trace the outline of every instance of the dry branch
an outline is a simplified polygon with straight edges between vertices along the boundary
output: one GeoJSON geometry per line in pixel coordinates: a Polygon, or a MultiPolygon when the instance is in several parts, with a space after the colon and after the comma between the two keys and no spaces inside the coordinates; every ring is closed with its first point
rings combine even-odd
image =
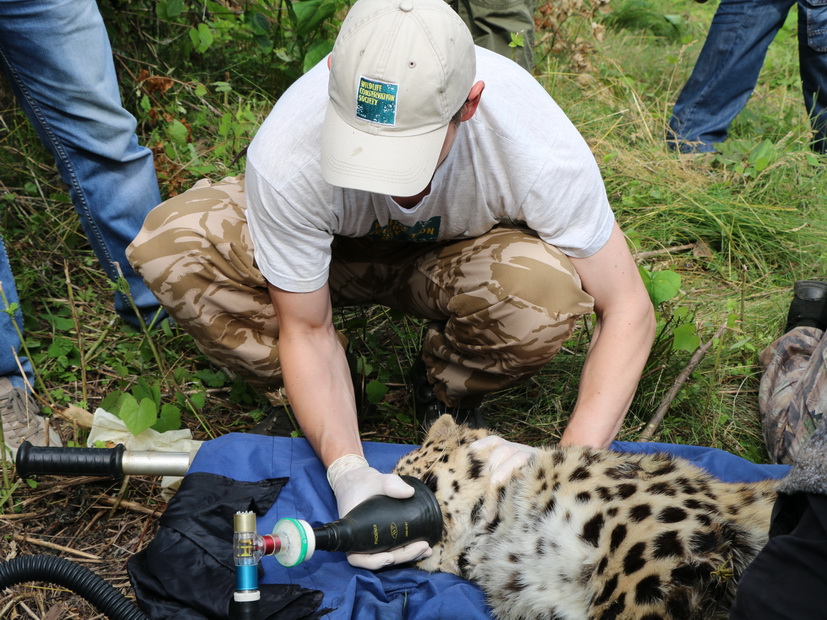
{"type": "Polygon", "coordinates": [[[24,512],[26,513],[6,514],[0,514],[0,521],[11,520],[32,518],[37,517],[42,514],[38,512],[24,512]]]}
{"type": "Polygon", "coordinates": [[[97,500],[110,506],[116,506],[128,509],[133,511],[151,516],[159,517],[164,511],[166,506],[160,506],[154,509],[145,506],[129,500],[119,499],[106,496],[102,496],[97,500]]]}
{"type": "Polygon", "coordinates": [[[672,386],[664,397],[655,413],[641,434],[639,441],[650,441],[666,414],[672,402],[683,385],[711,347],[716,339],[720,339],[727,327],[726,324],[720,326],[715,335],[696,350],[686,367],[680,373],[672,386]]]}
{"type": "Polygon", "coordinates": [[[656,250],[637,252],[633,254],[633,258],[637,261],[656,256],[695,249],[699,245],[696,243],[682,245],[665,248],[660,250],[656,250]]]}
{"type": "Polygon", "coordinates": [[[95,555],[46,541],[21,534],[14,533],[13,538],[21,542],[25,542],[44,547],[64,552],[91,560],[101,561],[100,557],[95,555]]]}

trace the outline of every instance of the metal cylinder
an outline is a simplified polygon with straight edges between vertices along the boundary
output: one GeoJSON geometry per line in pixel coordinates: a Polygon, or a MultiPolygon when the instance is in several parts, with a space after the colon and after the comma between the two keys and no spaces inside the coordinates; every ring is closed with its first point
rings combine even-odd
{"type": "Polygon", "coordinates": [[[132,452],[127,450],[123,454],[122,469],[124,475],[164,475],[181,476],[185,475],[194,457],[195,452],[136,451],[132,452]]]}

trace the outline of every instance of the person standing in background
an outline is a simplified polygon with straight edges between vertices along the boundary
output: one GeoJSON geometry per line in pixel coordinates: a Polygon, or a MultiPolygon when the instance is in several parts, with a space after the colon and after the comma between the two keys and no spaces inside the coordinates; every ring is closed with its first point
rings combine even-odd
{"type": "MultiPolygon", "coordinates": [[[[46,148],[52,153],[88,239],[107,276],[115,282],[123,273],[133,301],[147,322],[162,312],[156,299],[125,258],[125,249],[139,230],[147,213],[161,201],[151,150],[137,144],[136,120],[122,105],[109,38],[95,0],[43,0],[24,2],[0,1],[0,66],[15,96],[46,148]]],[[[19,309],[11,315],[7,312],[0,313],[0,413],[6,446],[13,452],[25,439],[36,445],[60,445],[60,438],[40,413],[31,391],[35,378],[30,360],[20,354],[23,317],[19,309]]],[[[20,302],[5,247],[0,236],[0,309],[4,310],[20,302]]],[[[136,326],[140,323],[126,294],[117,292],[114,308],[126,322],[136,326]]]]}

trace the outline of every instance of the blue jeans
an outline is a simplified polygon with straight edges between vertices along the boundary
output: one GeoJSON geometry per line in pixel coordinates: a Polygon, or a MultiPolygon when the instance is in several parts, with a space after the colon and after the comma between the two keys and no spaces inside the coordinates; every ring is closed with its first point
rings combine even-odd
{"type": "MultiPolygon", "coordinates": [[[[53,154],[61,177],[68,186],[72,200],[88,239],[107,275],[113,281],[117,279],[119,266],[130,288],[132,298],[143,315],[149,317],[159,308],[158,302],[125,258],[125,249],[140,229],[146,214],[161,201],[151,151],[137,144],[135,118],[122,107],[111,49],[103,21],[94,0],[0,0],[0,64],[19,102],[44,144],[53,154]]],[[[16,333],[7,344],[9,324],[0,324],[1,337],[0,368],[4,375],[9,368],[17,369],[8,349],[17,341],[16,333]]],[[[15,288],[4,250],[0,259],[0,281],[8,298],[15,288]]],[[[116,293],[115,307],[125,320],[135,325],[138,321],[125,295],[116,293]]]]}
{"type": "MultiPolygon", "coordinates": [[[[669,124],[669,144],[685,152],[712,152],[715,144],[726,140],[730,123],[746,104],[754,89],[769,46],[796,0],[722,0],[712,21],[707,38],[690,77],[677,100],[669,124]]],[[[827,0],[799,0],[798,39],[800,70],[804,102],[815,134],[812,145],[815,151],[827,152],[827,34],[827,0]]]]}
{"type": "Polygon", "coordinates": [[[18,329],[22,334],[23,322],[23,316],[19,309],[12,314],[6,310],[19,302],[17,292],[2,238],[0,238],[0,285],[2,289],[2,295],[0,295],[0,377],[8,377],[15,387],[24,387],[23,373],[28,380],[30,385],[34,385],[34,377],[30,361],[25,356],[19,357],[20,367],[16,361],[14,353],[20,354],[20,339],[18,335],[18,329]],[[24,371],[21,375],[20,368],[24,371]]]}

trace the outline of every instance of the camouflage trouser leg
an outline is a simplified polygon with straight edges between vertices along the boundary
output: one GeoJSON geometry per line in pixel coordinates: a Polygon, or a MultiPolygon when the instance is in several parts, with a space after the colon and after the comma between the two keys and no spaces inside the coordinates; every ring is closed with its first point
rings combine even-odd
{"type": "Polygon", "coordinates": [[[163,203],[150,212],[141,231],[128,249],[126,256],[179,326],[193,336],[198,347],[217,366],[239,374],[267,394],[281,386],[277,346],[278,328],[265,279],[254,264],[252,243],[246,222],[243,180],[231,177],[214,184],[202,179],[189,190],[163,203]]]}
{"type": "Polygon", "coordinates": [[[768,453],[775,462],[792,464],[798,451],[818,425],[827,407],[827,333],[813,327],[798,327],[786,333],[761,352],[759,358],[765,369],[759,388],[759,405],[768,453]]]}
{"type": "Polygon", "coordinates": [[[536,5],[535,0],[447,0],[467,25],[474,39],[475,44],[493,51],[513,60],[530,72],[533,67],[533,48],[535,27],[534,16],[536,5]],[[512,33],[524,35],[524,43],[523,47],[510,47],[512,33]]]}
{"type": "Polygon", "coordinates": [[[474,402],[480,395],[512,385],[535,373],[558,352],[580,315],[592,313],[593,299],[581,289],[579,278],[571,262],[563,253],[523,230],[497,228],[478,238],[442,244],[385,243],[362,239],[337,239],[334,245],[330,281],[335,304],[380,303],[432,321],[426,333],[422,356],[438,398],[453,406],[474,402]]]}

